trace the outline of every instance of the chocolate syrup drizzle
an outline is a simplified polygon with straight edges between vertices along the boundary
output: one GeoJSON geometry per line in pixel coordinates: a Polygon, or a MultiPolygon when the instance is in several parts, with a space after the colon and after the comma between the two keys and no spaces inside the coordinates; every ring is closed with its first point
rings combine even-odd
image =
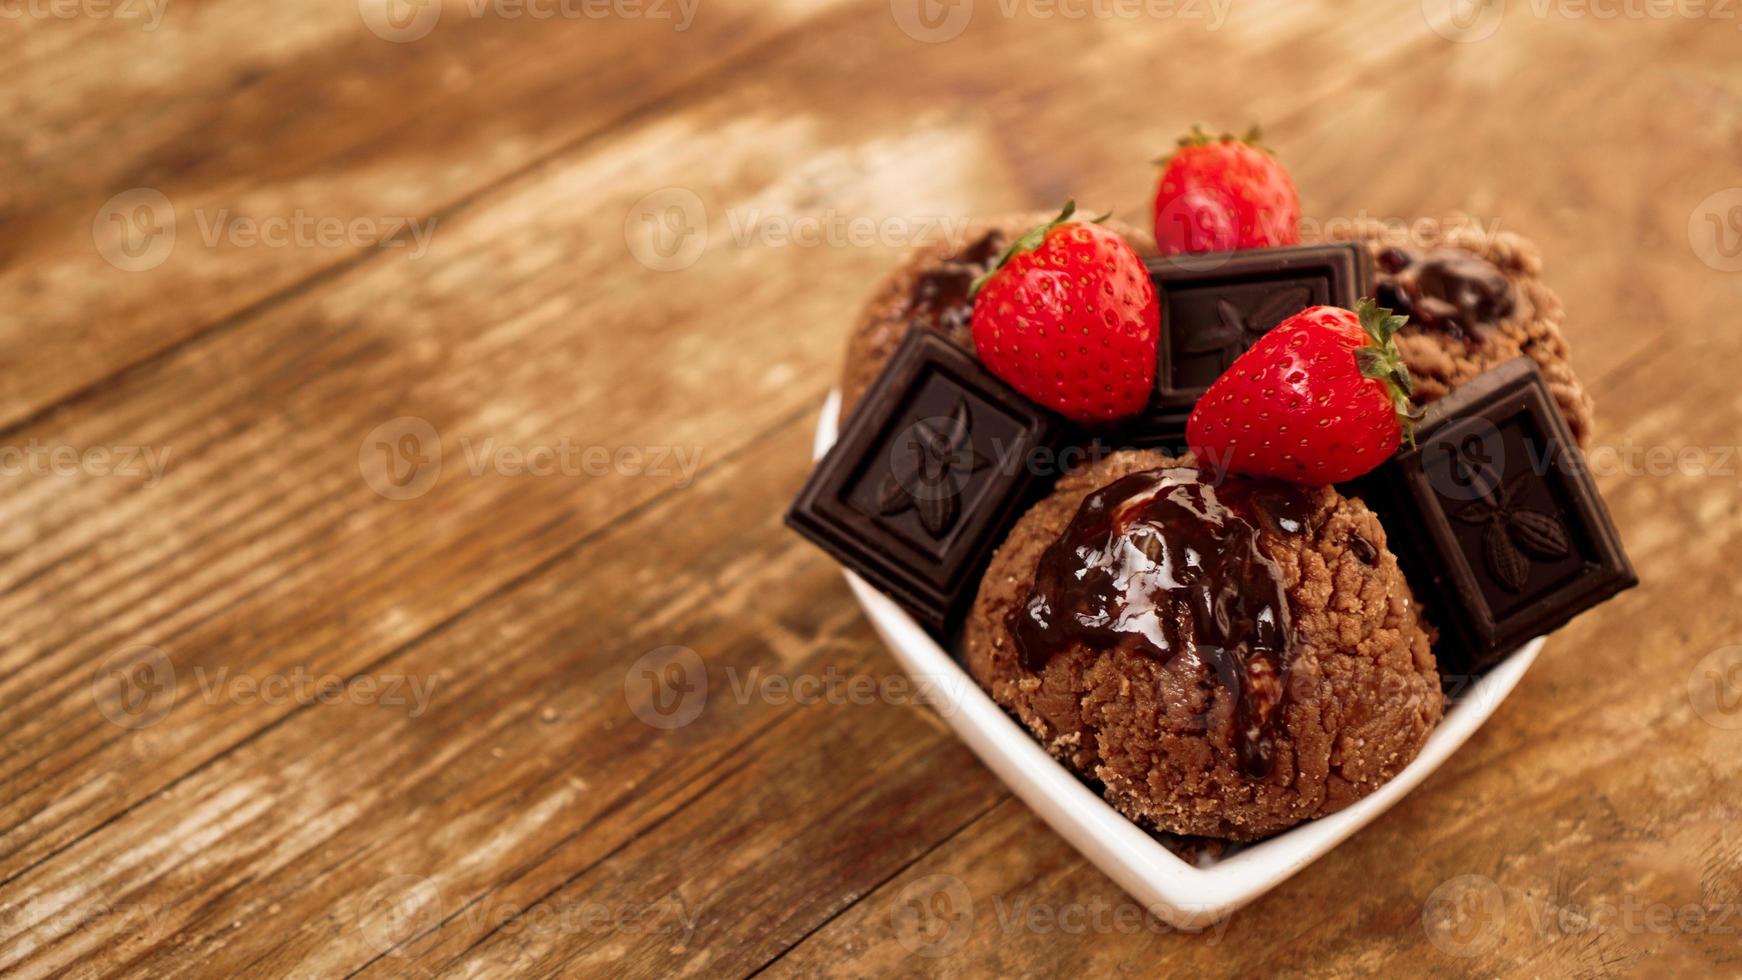
{"type": "Polygon", "coordinates": [[[1475,343],[1514,311],[1514,296],[1509,282],[1499,268],[1477,255],[1457,248],[1438,248],[1427,252],[1394,245],[1381,251],[1377,258],[1380,276],[1376,298],[1379,305],[1409,317],[1412,322],[1475,343]]]}
{"type": "Polygon", "coordinates": [[[1280,569],[1259,547],[1261,528],[1282,536],[1302,533],[1311,502],[1303,489],[1281,482],[1235,477],[1215,486],[1193,468],[1179,467],[1134,473],[1088,496],[1066,531],[1043,555],[1029,596],[1007,619],[1022,665],[1039,672],[1055,652],[1075,644],[1106,650],[1128,649],[1169,661],[1182,655],[1198,658],[1209,676],[1235,696],[1233,739],[1242,773],[1256,779],[1270,773],[1293,645],[1290,612],[1280,569]]]}
{"type": "Polygon", "coordinates": [[[956,343],[972,347],[971,334],[972,301],[969,291],[974,281],[993,265],[1006,246],[1005,235],[993,229],[947,260],[938,263],[916,278],[907,301],[910,321],[941,333],[956,343]]]}

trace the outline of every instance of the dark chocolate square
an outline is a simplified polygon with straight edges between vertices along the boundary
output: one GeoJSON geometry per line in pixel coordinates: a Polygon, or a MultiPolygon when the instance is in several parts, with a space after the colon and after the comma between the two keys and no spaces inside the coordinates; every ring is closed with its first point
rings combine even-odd
{"type": "Polygon", "coordinates": [[[787,515],[787,524],[897,601],[927,627],[940,632],[975,590],[978,577],[1004,533],[1034,495],[1041,471],[1033,463],[1038,450],[1051,451],[1062,427],[1057,419],[990,374],[970,355],[930,331],[914,330],[908,335],[846,423],[835,446],[818,465],[787,515]]]}
{"type": "Polygon", "coordinates": [[[1236,358],[1282,320],[1312,305],[1330,305],[1351,309],[1367,289],[1369,261],[1364,247],[1355,243],[1245,250],[1228,253],[1150,258],[1145,261],[1160,300],[1163,328],[1158,352],[1156,406],[1166,408],[1190,408],[1214,380],[1229,367],[1236,358]]]}
{"type": "Polygon", "coordinates": [[[1533,360],[1520,358],[1492,369],[1428,407],[1414,449],[1406,449],[1353,488],[1378,512],[1419,601],[1442,636],[1435,649],[1443,674],[1457,678],[1485,669],[1523,642],[1555,630],[1582,612],[1637,584],[1637,579],[1579,449],[1533,360]]]}
{"type": "Polygon", "coordinates": [[[1138,445],[1183,445],[1186,421],[1200,396],[1238,357],[1283,320],[1309,306],[1328,305],[1353,309],[1359,298],[1370,293],[1371,262],[1365,247],[1355,242],[1149,258],[1145,261],[1162,309],[1155,392],[1143,420],[1127,427],[1131,442],[1138,445]]]}

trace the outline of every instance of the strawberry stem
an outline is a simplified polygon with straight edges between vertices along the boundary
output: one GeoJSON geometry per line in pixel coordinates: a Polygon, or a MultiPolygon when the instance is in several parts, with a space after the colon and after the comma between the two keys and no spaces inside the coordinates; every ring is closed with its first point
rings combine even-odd
{"type": "MultiPolygon", "coordinates": [[[[1010,261],[1017,256],[1038,247],[1052,230],[1072,220],[1076,212],[1075,199],[1066,201],[1060,213],[1050,221],[1034,227],[1011,243],[988,270],[974,280],[969,289],[969,299],[975,298],[987,282],[1010,261]]],[[[1099,224],[1111,215],[1110,211],[1089,221],[1099,224]]]]}
{"type": "Polygon", "coordinates": [[[1243,143],[1274,157],[1274,151],[1262,142],[1260,125],[1252,123],[1245,134],[1240,136],[1227,132],[1213,135],[1204,130],[1201,124],[1194,124],[1190,132],[1178,138],[1176,151],[1157,158],[1154,163],[1165,166],[1180,150],[1202,147],[1217,143],[1238,142],[1243,143]]]}
{"type": "Polygon", "coordinates": [[[1406,317],[1393,314],[1390,309],[1380,308],[1370,299],[1363,298],[1357,305],[1356,311],[1361,325],[1368,338],[1368,344],[1354,351],[1362,376],[1381,381],[1391,399],[1405,440],[1412,448],[1415,444],[1415,427],[1425,414],[1413,404],[1413,380],[1395,342],[1395,336],[1408,322],[1406,317]]]}

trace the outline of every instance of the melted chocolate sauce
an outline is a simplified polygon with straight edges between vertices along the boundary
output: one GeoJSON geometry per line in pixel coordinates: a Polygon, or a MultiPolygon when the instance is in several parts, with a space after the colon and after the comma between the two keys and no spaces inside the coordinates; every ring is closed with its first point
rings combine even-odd
{"type": "Polygon", "coordinates": [[[970,340],[972,305],[969,291],[974,281],[995,262],[1006,246],[1005,236],[994,229],[947,260],[939,263],[919,276],[912,287],[908,303],[910,321],[938,332],[959,343],[970,340]]]}
{"type": "Polygon", "coordinates": [[[1378,564],[1379,553],[1374,544],[1358,533],[1351,532],[1348,538],[1348,544],[1351,550],[1361,562],[1369,566],[1374,566],[1378,564]]]}
{"type": "Polygon", "coordinates": [[[1042,669],[1053,653],[1077,643],[1096,649],[1130,649],[1166,660],[1183,655],[1198,658],[1212,679],[1235,695],[1234,742],[1242,772],[1255,779],[1269,773],[1274,759],[1274,732],[1280,713],[1293,646],[1290,612],[1279,567],[1258,547],[1261,532],[1294,536],[1304,530],[1310,499],[1302,489],[1279,482],[1236,477],[1214,486],[1195,469],[1182,467],[1133,473],[1088,496],[1065,533],[1044,552],[1030,596],[1007,620],[1023,665],[1032,672],[1042,669]]]}
{"type": "Polygon", "coordinates": [[[1375,297],[1379,305],[1409,317],[1413,323],[1447,333],[1464,341],[1477,341],[1514,311],[1514,299],[1510,283],[1496,266],[1473,253],[1453,248],[1440,248],[1426,252],[1395,246],[1382,250],[1376,259],[1381,274],[1375,297]]]}

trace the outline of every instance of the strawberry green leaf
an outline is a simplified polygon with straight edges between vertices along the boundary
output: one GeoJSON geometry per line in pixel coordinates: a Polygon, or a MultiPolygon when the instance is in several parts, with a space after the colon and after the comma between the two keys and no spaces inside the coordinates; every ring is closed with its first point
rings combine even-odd
{"type": "Polygon", "coordinates": [[[1261,142],[1261,130],[1258,124],[1252,123],[1245,134],[1241,136],[1228,132],[1212,134],[1204,130],[1202,124],[1194,123],[1190,132],[1178,138],[1175,152],[1156,158],[1153,162],[1158,165],[1165,166],[1182,150],[1207,146],[1218,143],[1240,142],[1273,156],[1275,155],[1271,148],[1261,142]]]}
{"type": "Polygon", "coordinates": [[[1408,322],[1406,317],[1394,315],[1391,310],[1379,307],[1370,299],[1363,298],[1357,305],[1356,314],[1369,342],[1354,352],[1362,376],[1382,382],[1392,402],[1405,443],[1413,447],[1415,443],[1414,429],[1424,415],[1413,403],[1413,380],[1395,342],[1395,336],[1408,322]]]}
{"type": "Polygon", "coordinates": [[[1363,376],[1370,378],[1383,380],[1389,377],[1390,369],[1383,352],[1372,347],[1363,347],[1356,350],[1355,354],[1363,376]]]}
{"type": "MultiPolygon", "coordinates": [[[[970,298],[976,297],[986,283],[1016,256],[1038,247],[1052,230],[1072,220],[1076,210],[1075,200],[1067,200],[1057,217],[1030,230],[1010,244],[988,270],[974,280],[969,289],[970,298]]],[[[1109,217],[1110,213],[1094,219],[1090,223],[1098,223],[1109,217]]]]}

